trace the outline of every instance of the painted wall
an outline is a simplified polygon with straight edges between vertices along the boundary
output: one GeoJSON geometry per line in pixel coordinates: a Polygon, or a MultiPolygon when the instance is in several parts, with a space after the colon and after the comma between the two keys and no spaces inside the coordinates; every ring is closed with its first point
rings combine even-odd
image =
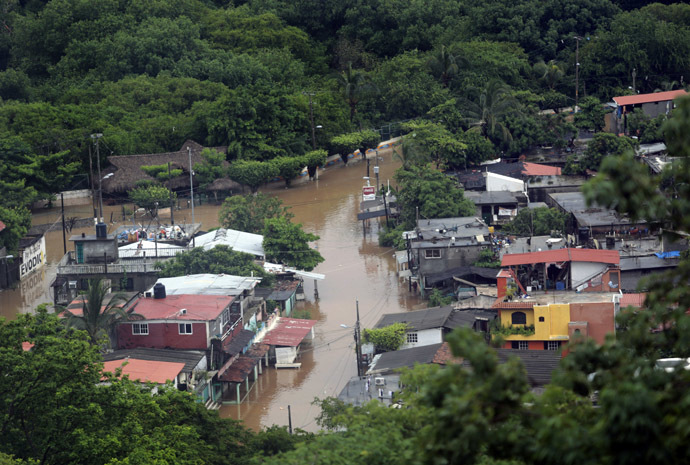
{"type": "Polygon", "coordinates": [[[613,302],[602,302],[598,303],[576,303],[570,304],[571,322],[584,321],[588,322],[587,331],[589,337],[599,344],[603,344],[606,334],[615,332],[615,324],[614,315],[615,307],[613,302]]]}
{"type": "Polygon", "coordinates": [[[572,287],[573,289],[581,285],[588,280],[594,279],[593,277],[602,273],[606,270],[607,264],[587,262],[571,262],[572,287]]]}
{"type": "Polygon", "coordinates": [[[526,315],[526,325],[534,325],[535,329],[535,334],[529,336],[517,335],[512,335],[504,337],[508,341],[516,341],[520,340],[535,341],[562,340],[567,341],[568,337],[568,325],[571,320],[570,309],[570,304],[552,304],[540,306],[535,305],[532,310],[528,309],[511,309],[501,310],[500,315],[502,326],[511,326],[512,316],[513,313],[523,311],[526,315]],[[545,321],[538,321],[541,317],[545,321]]]}
{"type": "MultiPolygon", "coordinates": [[[[404,349],[429,345],[443,342],[443,337],[442,328],[431,328],[433,329],[428,329],[417,331],[416,330],[418,342],[416,343],[406,343],[401,346],[400,349],[404,349]]],[[[408,333],[414,332],[416,331],[408,331],[408,333]]]]}
{"type": "Polygon", "coordinates": [[[183,321],[170,321],[168,322],[148,322],[149,335],[136,335],[132,334],[132,323],[126,323],[120,324],[117,328],[117,349],[127,349],[140,347],[157,348],[188,349],[205,350],[208,348],[206,322],[191,322],[192,326],[192,334],[186,335],[180,335],[178,324],[183,321]]]}
{"type": "Polygon", "coordinates": [[[486,191],[498,191],[521,192],[525,192],[525,185],[522,180],[488,172],[486,178],[486,191]]]}
{"type": "Polygon", "coordinates": [[[448,247],[448,242],[439,242],[438,247],[432,247],[413,249],[412,253],[417,256],[417,263],[419,263],[419,274],[423,277],[427,275],[442,272],[445,270],[463,266],[470,266],[477,261],[482,248],[488,246],[488,242],[483,245],[479,243],[468,245],[448,247]],[[430,250],[437,249],[440,251],[440,258],[426,258],[425,250],[430,250]]]}

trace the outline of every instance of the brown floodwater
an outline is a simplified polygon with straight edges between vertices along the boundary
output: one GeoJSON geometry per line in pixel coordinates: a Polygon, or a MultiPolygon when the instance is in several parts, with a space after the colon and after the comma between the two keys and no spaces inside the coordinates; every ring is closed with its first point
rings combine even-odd
{"type": "MultiPolygon", "coordinates": [[[[326,279],[318,282],[319,300],[314,299],[314,281],[305,279],[306,301],[300,302],[297,308],[309,311],[311,318],[317,320],[314,341],[303,347],[300,369],[265,369],[243,404],[222,406],[220,416],[240,419],[253,429],[288,424],[288,404],[291,408],[293,427],[313,431],[319,429],[314,420],[320,411],[311,402],[318,397],[337,396],[349,378],[356,375],[353,328],[356,318],[356,304],[358,300],[362,327],[372,327],[383,314],[421,307],[423,303],[416,297],[409,294],[404,282],[399,281],[392,249],[379,247],[377,241],[378,221],[371,220],[365,236],[361,223],[356,220],[367,163],[350,163],[346,166],[333,167],[319,173],[319,180],[299,182],[288,190],[277,184],[265,189],[267,193],[281,198],[295,216],[293,221],[301,223],[305,230],[321,237],[315,244],[325,259],[314,271],[325,275],[326,279]]],[[[0,316],[14,318],[17,313],[30,312],[40,303],[52,301],[48,286],[56,274],[56,265],[63,254],[62,233],[60,229],[46,234],[48,265],[21,283],[17,289],[0,292],[0,316]]],[[[218,225],[218,205],[201,205],[195,209],[195,219],[205,230],[218,225]]],[[[389,150],[381,150],[380,155],[380,183],[386,183],[400,163],[393,160],[389,150]]],[[[35,225],[59,220],[59,211],[54,209],[33,216],[35,225]]],[[[68,208],[66,216],[89,217],[91,205],[68,208]]],[[[175,222],[191,221],[191,209],[175,212],[175,222]]],[[[105,206],[104,216],[117,218],[121,211],[119,206],[105,206]]],[[[70,234],[92,233],[93,228],[75,229],[70,234]]],[[[371,175],[373,180],[374,173],[372,160],[371,175]]]]}

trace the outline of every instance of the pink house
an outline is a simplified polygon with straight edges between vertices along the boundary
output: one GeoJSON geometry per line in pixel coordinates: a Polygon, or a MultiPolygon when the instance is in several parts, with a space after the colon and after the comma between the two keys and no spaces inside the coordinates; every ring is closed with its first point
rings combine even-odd
{"type": "Polygon", "coordinates": [[[238,321],[231,314],[230,306],[233,300],[233,296],[209,295],[164,295],[158,298],[152,297],[140,298],[133,311],[145,319],[120,324],[117,328],[117,348],[128,349],[142,347],[168,349],[206,350],[210,345],[212,338],[221,338],[223,334],[231,330],[231,321],[238,321]]]}

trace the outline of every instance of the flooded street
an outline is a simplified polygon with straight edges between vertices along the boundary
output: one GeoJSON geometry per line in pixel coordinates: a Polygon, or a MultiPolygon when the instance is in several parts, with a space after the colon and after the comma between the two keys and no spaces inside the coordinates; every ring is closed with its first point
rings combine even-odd
{"type": "MultiPolygon", "coordinates": [[[[303,224],[304,230],[321,236],[316,245],[325,259],[314,271],[326,275],[326,279],[318,282],[319,300],[314,299],[314,281],[305,279],[305,300],[296,308],[308,310],[312,319],[317,319],[314,343],[303,350],[300,369],[266,369],[242,405],[224,405],[220,411],[221,415],[243,420],[251,428],[288,424],[287,405],[291,406],[293,427],[313,431],[318,429],[314,419],[319,409],[311,404],[315,397],[337,396],[349,378],[356,375],[353,328],[356,318],[356,302],[358,298],[362,328],[371,327],[384,314],[423,306],[418,298],[409,296],[405,283],[399,283],[392,249],[379,247],[376,234],[378,227],[377,221],[372,219],[365,238],[361,223],[356,220],[367,163],[353,163],[345,167],[340,166],[321,172],[317,181],[299,183],[289,189],[282,188],[282,183],[273,185],[264,191],[282,199],[296,217],[292,220],[303,224]]],[[[11,318],[19,312],[32,311],[38,303],[53,302],[47,288],[55,275],[57,263],[63,255],[62,233],[59,229],[46,235],[48,266],[14,290],[0,292],[0,315],[11,318]]],[[[195,209],[196,222],[201,222],[204,231],[218,225],[218,205],[202,205],[195,209]]],[[[392,160],[390,150],[381,151],[380,182],[386,183],[400,163],[392,160]]],[[[34,219],[35,224],[52,222],[59,218],[59,211],[51,210],[34,219]]],[[[90,215],[88,206],[70,208],[66,215],[85,217],[90,215]]],[[[175,222],[191,221],[191,210],[175,212],[175,222]]],[[[118,217],[122,207],[106,207],[105,217],[109,219],[111,210],[118,217]]],[[[93,233],[93,228],[75,229],[70,234],[93,233]]]]}

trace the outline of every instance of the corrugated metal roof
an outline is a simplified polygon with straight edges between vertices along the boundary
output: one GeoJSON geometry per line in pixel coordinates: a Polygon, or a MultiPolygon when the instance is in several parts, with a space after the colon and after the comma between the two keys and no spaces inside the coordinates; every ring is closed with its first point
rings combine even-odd
{"type": "Polygon", "coordinates": [[[420,330],[438,328],[442,328],[453,310],[451,306],[444,307],[435,307],[422,310],[387,314],[383,315],[373,328],[383,328],[396,323],[406,323],[411,330],[420,330]]]}
{"type": "Polygon", "coordinates": [[[241,356],[236,360],[234,361],[218,379],[223,382],[229,382],[240,383],[244,381],[253,370],[258,363],[260,359],[248,356],[241,356]]]}
{"type": "Polygon", "coordinates": [[[548,250],[528,253],[512,254],[507,254],[502,257],[501,266],[510,266],[540,263],[568,262],[572,261],[579,262],[588,262],[612,264],[619,264],[620,258],[618,251],[614,250],[584,249],[570,248],[562,248],[564,249],[548,250]]]}
{"type": "Polygon", "coordinates": [[[442,343],[428,345],[389,352],[386,352],[375,357],[375,361],[367,372],[369,374],[384,373],[406,367],[412,367],[416,364],[427,364],[432,362],[437,352],[441,348],[442,343]]]}
{"type": "Polygon", "coordinates": [[[251,342],[255,338],[255,334],[252,330],[241,329],[239,333],[225,339],[222,345],[224,351],[231,355],[235,355],[241,353],[251,342]]]}
{"type": "Polygon", "coordinates": [[[131,380],[143,382],[153,382],[159,384],[163,384],[169,381],[173,381],[184,369],[186,363],[178,362],[165,362],[130,358],[123,360],[114,360],[104,362],[104,367],[103,371],[114,373],[116,369],[122,368],[122,375],[128,375],[131,380]]]}
{"type": "Polygon", "coordinates": [[[637,95],[613,97],[614,102],[620,106],[659,102],[673,100],[677,97],[688,94],[684,89],[670,91],[637,95]]]}
{"type": "Polygon", "coordinates": [[[135,312],[141,315],[147,320],[166,320],[205,321],[214,320],[220,315],[223,310],[229,306],[233,299],[233,297],[217,295],[169,295],[162,299],[147,298],[140,299],[135,307],[135,312]],[[183,309],[187,311],[182,312],[183,309]]]}
{"type": "Polygon", "coordinates": [[[265,255],[262,245],[263,239],[262,235],[255,234],[229,229],[221,228],[199,236],[195,238],[196,247],[202,247],[207,250],[211,249],[217,245],[226,245],[236,251],[243,252],[262,257],[265,255]]]}
{"type": "Polygon", "coordinates": [[[534,307],[535,302],[519,301],[514,301],[504,302],[502,297],[497,299],[492,306],[493,309],[530,309],[534,307]]]}
{"type": "Polygon", "coordinates": [[[499,361],[499,363],[503,363],[507,362],[509,358],[516,357],[520,359],[525,369],[530,386],[542,386],[551,382],[552,373],[557,369],[561,359],[561,355],[558,351],[544,350],[525,350],[503,349],[496,349],[499,361]]]}
{"type": "Polygon", "coordinates": [[[317,322],[317,320],[296,319],[288,318],[279,318],[274,328],[266,334],[262,341],[264,344],[268,344],[276,346],[289,346],[294,347],[300,344],[305,337],[309,334],[313,327],[317,322]]]}
{"type": "Polygon", "coordinates": [[[151,361],[185,363],[185,366],[182,372],[191,373],[193,370],[206,355],[203,351],[192,351],[165,349],[146,348],[140,348],[117,350],[113,352],[104,354],[103,357],[105,362],[126,359],[149,360],[151,361]]]}
{"type": "MultiPolygon", "coordinates": [[[[261,280],[261,278],[245,277],[232,275],[202,274],[198,274],[169,278],[161,278],[156,282],[165,285],[167,295],[181,295],[185,294],[190,295],[223,295],[225,296],[241,294],[243,290],[252,290],[261,280]]],[[[153,293],[153,287],[148,291],[153,293]]]]}

